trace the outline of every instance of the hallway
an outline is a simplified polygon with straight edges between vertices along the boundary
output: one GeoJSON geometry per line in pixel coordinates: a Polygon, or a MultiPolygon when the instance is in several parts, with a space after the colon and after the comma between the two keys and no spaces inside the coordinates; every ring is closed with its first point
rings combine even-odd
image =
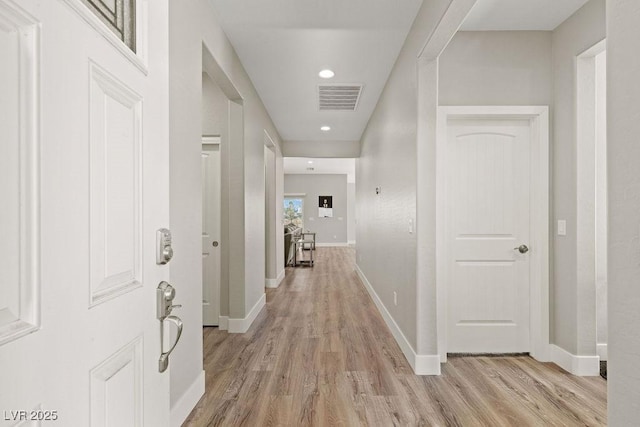
{"type": "Polygon", "coordinates": [[[502,357],[452,358],[444,365],[441,376],[415,376],[354,270],[355,252],[352,248],[318,248],[315,268],[288,268],[286,278],[278,289],[267,289],[267,305],[246,334],[230,334],[212,327],[204,330],[204,368],[206,372],[206,393],[185,422],[185,426],[227,425],[231,426],[304,425],[425,425],[476,426],[605,425],[607,412],[607,384],[601,377],[579,377],[570,375],[553,364],[541,364],[528,357],[502,357]]]}

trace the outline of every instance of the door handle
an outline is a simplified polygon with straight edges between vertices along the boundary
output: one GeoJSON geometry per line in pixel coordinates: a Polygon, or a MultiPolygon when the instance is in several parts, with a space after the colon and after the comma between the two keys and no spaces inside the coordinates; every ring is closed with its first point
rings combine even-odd
{"type": "Polygon", "coordinates": [[[172,315],[170,315],[161,320],[164,326],[164,319],[176,325],[177,329],[177,334],[174,342],[170,348],[167,352],[162,352],[159,361],[159,373],[165,372],[168,367],[169,360],[169,356],[175,348],[179,341],[181,337],[183,328],[183,323],[179,317],[172,315]]]}
{"type": "Polygon", "coordinates": [[[528,252],[529,250],[528,246],[524,244],[523,244],[518,247],[513,248],[514,250],[518,250],[521,254],[524,254],[528,252]]]}
{"type": "Polygon", "coordinates": [[[176,294],[175,288],[165,281],[162,281],[158,286],[156,293],[157,301],[157,317],[160,322],[160,345],[161,355],[159,359],[159,372],[164,372],[168,368],[169,356],[176,346],[181,336],[183,328],[183,322],[177,316],[171,315],[171,311],[175,308],[181,307],[181,305],[172,304],[176,294]],[[168,351],[164,353],[164,330],[165,320],[174,324],[177,328],[177,334],[174,342],[168,351]]]}
{"type": "Polygon", "coordinates": [[[219,242],[217,241],[213,241],[212,244],[213,247],[217,247],[219,244],[219,242]]]}

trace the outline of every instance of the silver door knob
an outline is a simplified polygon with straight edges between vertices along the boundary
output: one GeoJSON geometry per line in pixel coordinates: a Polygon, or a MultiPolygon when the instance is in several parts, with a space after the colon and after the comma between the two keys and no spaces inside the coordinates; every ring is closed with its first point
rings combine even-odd
{"type": "Polygon", "coordinates": [[[213,241],[212,244],[213,247],[217,247],[219,245],[218,241],[213,241]]]}
{"type": "Polygon", "coordinates": [[[526,244],[525,246],[524,244],[517,247],[515,247],[514,250],[517,250],[522,254],[528,253],[529,249],[526,244]]]}

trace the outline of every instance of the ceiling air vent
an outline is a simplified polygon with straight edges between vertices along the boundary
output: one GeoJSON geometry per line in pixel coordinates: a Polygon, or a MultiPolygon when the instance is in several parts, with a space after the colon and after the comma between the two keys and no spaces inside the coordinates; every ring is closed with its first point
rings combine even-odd
{"type": "Polygon", "coordinates": [[[360,95],[362,91],[362,85],[354,84],[344,84],[340,85],[335,84],[331,85],[318,85],[319,105],[319,111],[355,111],[357,107],[360,95]]]}

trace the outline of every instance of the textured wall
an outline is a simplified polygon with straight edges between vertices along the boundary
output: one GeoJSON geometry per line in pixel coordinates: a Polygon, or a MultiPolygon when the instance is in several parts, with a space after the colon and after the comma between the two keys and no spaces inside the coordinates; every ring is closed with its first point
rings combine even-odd
{"type": "MultiPolygon", "coordinates": [[[[416,221],[417,143],[417,56],[451,2],[447,0],[434,0],[423,3],[401,50],[372,116],[361,138],[361,153],[356,165],[357,264],[368,280],[414,350],[422,351],[417,346],[418,317],[417,312],[417,241],[415,232],[409,234],[409,220],[416,221]],[[393,291],[397,292],[398,306],[394,305],[393,291]],[[382,187],[382,192],[376,196],[375,187],[382,187]]],[[[428,351],[435,353],[435,344],[428,351]]]]}
{"type": "Polygon", "coordinates": [[[355,158],[360,156],[360,145],[359,141],[284,141],[283,146],[283,155],[287,157],[304,157],[327,158],[355,158]]]}
{"type": "Polygon", "coordinates": [[[607,0],[608,137],[609,243],[609,325],[608,400],[609,426],[622,427],[637,425],[640,418],[640,289],[640,230],[639,226],[640,198],[640,145],[637,138],[640,133],[640,86],[637,79],[640,74],[640,58],[638,51],[640,36],[640,2],[624,0],[607,0]]]}
{"type": "MultiPolygon", "coordinates": [[[[171,281],[177,288],[177,302],[184,305],[180,312],[185,325],[181,341],[171,357],[171,405],[175,405],[202,372],[202,322],[201,299],[202,284],[201,239],[201,160],[203,43],[207,46],[221,71],[243,96],[241,132],[245,136],[239,140],[230,138],[229,164],[222,167],[223,174],[229,174],[229,189],[229,205],[229,235],[239,247],[239,256],[229,256],[231,267],[229,302],[230,316],[243,318],[264,293],[265,224],[264,215],[264,129],[269,132],[276,144],[280,144],[280,138],[233,48],[217,21],[211,6],[207,0],[196,0],[187,2],[169,2],[169,48],[170,156],[171,228],[173,232],[176,255],[171,263],[171,281]],[[232,281],[234,268],[243,272],[237,276],[241,280],[232,281]]],[[[218,81],[220,87],[227,83],[218,81]]]]}
{"type": "Polygon", "coordinates": [[[347,236],[348,242],[355,242],[356,240],[356,187],[355,183],[347,183],[347,236]]]}
{"type": "Polygon", "coordinates": [[[306,193],[304,204],[304,229],[316,232],[316,242],[326,244],[339,243],[343,244],[347,243],[347,224],[348,220],[347,203],[347,175],[321,174],[285,174],[284,179],[284,193],[306,193]],[[333,195],[333,218],[318,218],[318,197],[322,195],[333,195]]]}
{"type": "MultiPolygon", "coordinates": [[[[551,338],[553,342],[573,354],[580,354],[579,336],[580,320],[579,294],[577,272],[577,178],[576,159],[577,159],[575,90],[576,86],[576,56],[605,38],[605,0],[591,0],[571,17],[554,30],[552,42],[553,51],[554,100],[552,110],[552,210],[552,287],[551,291],[552,311],[552,323],[551,338]],[[567,221],[567,236],[556,236],[556,222],[559,218],[567,221]]],[[[583,349],[590,354],[594,354],[594,349],[583,349]]]]}
{"type": "Polygon", "coordinates": [[[552,101],[552,90],[551,33],[540,31],[493,31],[489,32],[458,32],[439,58],[439,105],[549,105],[552,101]]]}

